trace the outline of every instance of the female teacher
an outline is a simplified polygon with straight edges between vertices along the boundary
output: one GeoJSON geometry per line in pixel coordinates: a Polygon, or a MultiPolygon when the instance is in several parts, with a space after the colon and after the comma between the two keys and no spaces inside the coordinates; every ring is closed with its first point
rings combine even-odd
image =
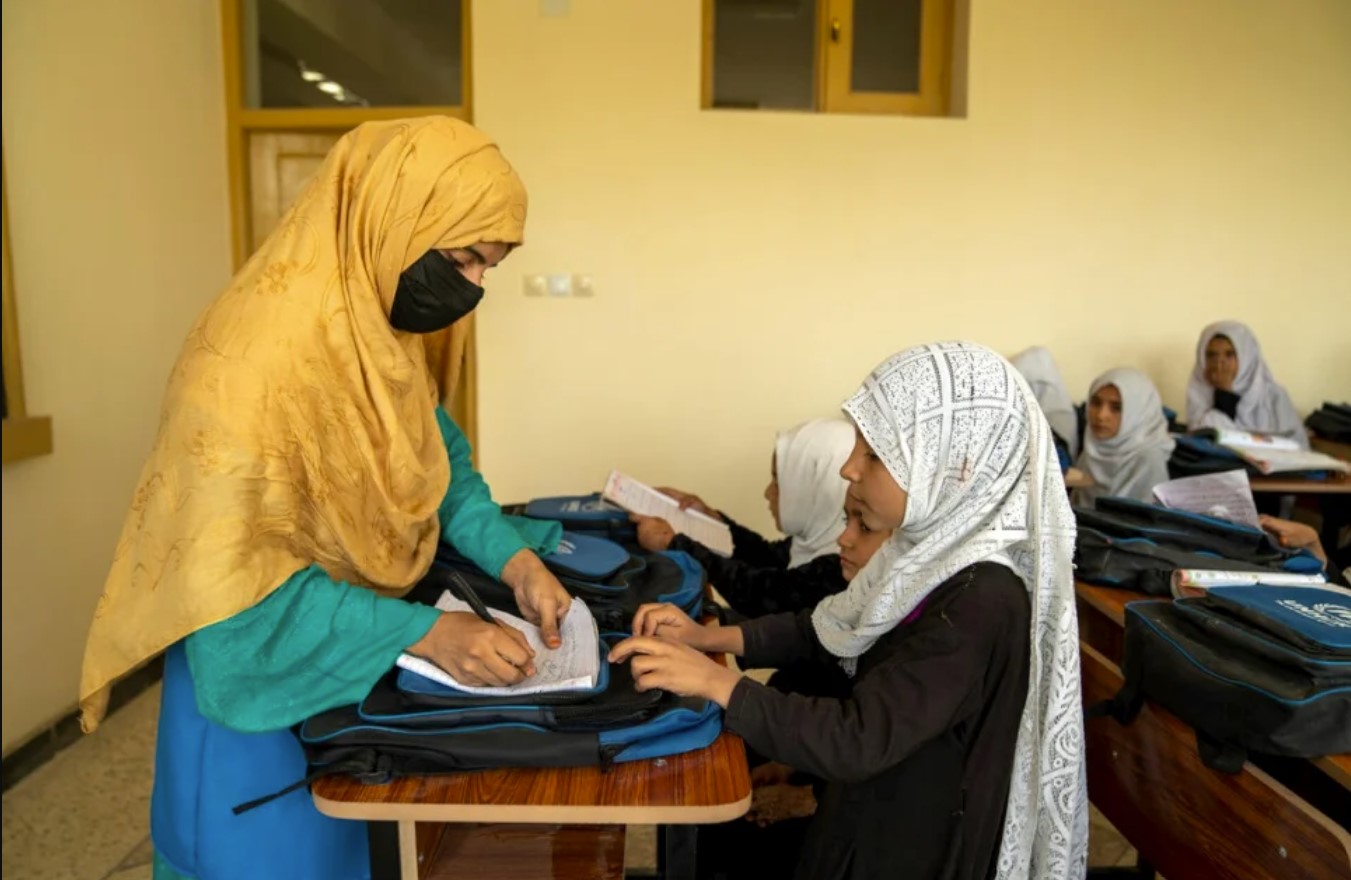
{"type": "Polygon", "coordinates": [[[438,361],[442,383],[454,381],[467,316],[483,297],[482,276],[522,242],[527,200],[522,183],[493,143],[469,125],[445,117],[365,124],[343,137],[277,229],[193,327],[170,378],[154,448],[140,478],[88,638],[80,694],[84,728],[92,732],[105,714],[111,682],[151,657],[167,651],[152,806],[155,878],[341,880],[368,876],[365,825],[322,817],[302,789],[237,816],[231,810],[305,776],[304,755],[290,727],[318,711],[360,700],[405,650],[428,658],[467,683],[508,684],[533,673],[533,657],[524,641],[471,615],[442,612],[398,599],[427,572],[443,540],[513,588],[520,609],[554,646],[570,598],[535,554],[557,546],[557,527],[521,531],[504,518],[470,459],[469,443],[443,409],[428,358],[438,361]]]}

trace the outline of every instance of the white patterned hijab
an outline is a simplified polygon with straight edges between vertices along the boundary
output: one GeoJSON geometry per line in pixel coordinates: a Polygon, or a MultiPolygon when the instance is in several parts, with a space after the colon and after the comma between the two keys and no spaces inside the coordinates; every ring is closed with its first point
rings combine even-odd
{"type": "Polygon", "coordinates": [[[1004,358],[977,344],[958,342],[921,346],[898,353],[879,366],[843,408],[909,498],[903,524],[844,591],[820,602],[812,617],[820,642],[851,669],[856,659],[907,616],[928,594],[965,567],[990,559],[1009,565],[1030,589],[1031,641],[1028,693],[1020,725],[996,876],[1002,880],[1033,877],[1053,880],[1084,877],[1087,853],[1087,804],[1078,640],[1072,566],[1075,526],[1047,422],[1026,382],[1004,358]]]}
{"type": "Polygon", "coordinates": [[[789,568],[795,568],[823,555],[840,552],[836,542],[846,524],[843,510],[848,483],[839,473],[854,447],[855,433],[852,425],[840,419],[817,419],[780,433],[775,443],[775,466],[779,492],[779,518],[782,531],[791,538],[789,568]]]}

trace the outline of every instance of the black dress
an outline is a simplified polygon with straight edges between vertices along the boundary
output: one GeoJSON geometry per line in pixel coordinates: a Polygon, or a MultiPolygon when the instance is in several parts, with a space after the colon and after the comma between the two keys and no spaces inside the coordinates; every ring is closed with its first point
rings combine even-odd
{"type": "Polygon", "coordinates": [[[843,590],[847,584],[842,573],[838,554],[823,555],[795,568],[789,568],[791,538],[772,542],[753,531],[725,518],[732,532],[734,551],[732,558],[722,557],[682,534],[676,536],[669,549],[687,552],[703,565],[709,576],[709,581],[727,601],[731,608],[745,619],[788,611],[793,612],[813,608],[823,598],[843,590]]]}
{"type": "MultiPolygon", "coordinates": [[[[770,866],[795,865],[795,878],[816,880],[885,878],[978,880],[994,876],[1029,668],[1030,612],[1026,587],[1012,571],[995,563],[979,563],[934,589],[918,618],[887,633],[859,658],[858,671],[847,693],[836,699],[782,693],[744,678],[732,692],[725,723],[758,752],[819,778],[818,809],[802,836],[775,832],[773,848],[750,876],[767,877],[770,866]]],[[[839,664],[817,641],[808,612],[760,618],[743,625],[748,665],[768,666],[811,660],[823,664],[839,664]]],[[[743,838],[741,855],[756,844],[757,828],[743,821],[727,832],[743,838]]],[[[727,840],[701,840],[701,848],[736,845],[727,840]]],[[[718,852],[700,852],[706,865],[718,862],[718,852]]]]}
{"type": "MultiPolygon", "coordinates": [[[[773,542],[723,516],[733,534],[734,555],[730,558],[720,556],[684,535],[675,536],[670,549],[687,552],[703,565],[711,583],[729,604],[731,610],[726,616],[726,623],[739,623],[747,619],[785,612],[810,611],[825,597],[842,591],[847,587],[838,554],[823,555],[795,568],[789,568],[791,538],[773,542]]],[[[768,683],[777,690],[813,695],[837,692],[845,677],[837,664],[790,663],[780,666],[768,683]]]]}

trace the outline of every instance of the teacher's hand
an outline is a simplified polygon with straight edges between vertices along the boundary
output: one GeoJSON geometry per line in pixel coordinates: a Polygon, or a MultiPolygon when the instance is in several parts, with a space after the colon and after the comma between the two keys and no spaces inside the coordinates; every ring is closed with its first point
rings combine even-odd
{"type": "Polygon", "coordinates": [[[408,652],[432,662],[453,676],[458,683],[473,686],[504,686],[516,683],[534,674],[533,653],[525,639],[520,633],[508,627],[487,623],[468,611],[443,613],[424,637],[408,648],[408,652]]]}
{"type": "Polygon", "coordinates": [[[501,580],[512,588],[517,604],[525,619],[538,626],[543,640],[549,648],[561,647],[562,641],[559,632],[559,623],[568,612],[572,599],[556,578],[544,565],[534,553],[528,550],[521,550],[509,560],[502,573],[501,580]]]}

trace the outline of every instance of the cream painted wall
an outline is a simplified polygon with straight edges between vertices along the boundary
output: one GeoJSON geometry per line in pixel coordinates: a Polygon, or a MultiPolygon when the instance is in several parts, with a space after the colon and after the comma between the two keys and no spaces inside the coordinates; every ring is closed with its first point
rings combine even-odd
{"type": "Polygon", "coordinates": [[[1169,404],[1180,405],[1197,332],[1208,320],[1234,316],[1255,325],[1274,369],[1302,409],[1351,395],[1351,5],[1342,0],[1135,0],[973,0],[968,120],[850,117],[699,110],[700,4],[683,0],[572,0],[568,18],[542,18],[536,0],[481,0],[474,5],[475,121],[499,140],[531,191],[527,246],[494,273],[480,319],[481,459],[499,498],[596,489],[612,466],[689,488],[763,527],[768,521],[759,498],[775,428],[835,410],[876,361],[909,344],[961,336],[985,342],[1009,354],[1035,342],[1051,346],[1077,394],[1104,368],[1134,363],[1152,374],[1169,404]],[[580,271],[595,276],[595,299],[529,300],[521,294],[523,272],[580,271]]]}
{"type": "Polygon", "coordinates": [[[217,4],[203,0],[6,0],[3,7],[3,132],[17,301],[29,409],[53,418],[55,452],[48,457],[5,466],[3,476],[3,744],[5,752],[74,706],[84,637],[142,461],[153,439],[164,382],[191,321],[229,276],[229,252],[222,67],[217,4]]]}

